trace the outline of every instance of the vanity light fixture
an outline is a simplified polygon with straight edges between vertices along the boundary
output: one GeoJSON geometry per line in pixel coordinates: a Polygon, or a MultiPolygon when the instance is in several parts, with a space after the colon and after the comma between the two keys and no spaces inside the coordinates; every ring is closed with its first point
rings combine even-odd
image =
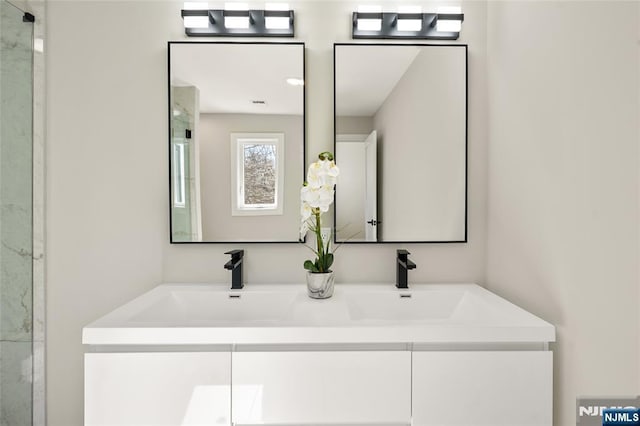
{"type": "Polygon", "coordinates": [[[213,36],[242,37],[294,37],[294,11],[283,9],[289,7],[284,4],[268,4],[266,10],[249,10],[247,3],[225,3],[225,9],[209,9],[207,3],[185,3],[181,13],[184,23],[186,36],[201,37],[213,36]]]}
{"type": "Polygon", "coordinates": [[[196,12],[205,11],[208,9],[208,4],[199,2],[185,2],[184,5],[183,14],[182,13],[185,28],[207,28],[209,24],[208,14],[204,13],[196,14],[196,12]],[[184,13],[185,11],[189,11],[188,15],[184,13]]]}
{"type": "Polygon", "coordinates": [[[408,19],[397,19],[397,30],[402,32],[403,31],[411,31],[416,32],[422,30],[422,17],[418,18],[422,12],[422,8],[419,6],[399,6],[398,9],[399,14],[408,15],[415,15],[415,19],[410,18],[408,19]]]}
{"type": "Polygon", "coordinates": [[[358,11],[353,13],[352,32],[352,39],[423,39],[458,40],[461,28],[461,22],[465,19],[460,8],[444,8],[435,13],[422,13],[419,7],[406,7],[399,7],[398,12],[365,11],[359,7],[358,11]]]}
{"type": "Polygon", "coordinates": [[[250,22],[250,18],[248,5],[245,3],[225,3],[224,16],[224,27],[228,29],[245,29],[249,28],[250,22]]]}
{"type": "Polygon", "coordinates": [[[284,16],[277,16],[277,14],[274,16],[269,15],[265,16],[265,27],[268,29],[280,29],[285,30],[289,28],[291,24],[290,21],[289,16],[286,12],[289,11],[289,5],[285,3],[265,3],[265,11],[270,13],[271,12],[284,12],[282,15],[284,16]]]}
{"type": "MultiPolygon", "coordinates": [[[[439,19],[436,24],[436,30],[439,32],[460,32],[462,20],[454,19],[439,19]]],[[[459,15],[462,13],[460,7],[443,7],[438,9],[439,14],[444,14],[459,15]]]]}
{"type": "Polygon", "coordinates": [[[380,31],[382,27],[382,21],[381,14],[382,10],[380,6],[358,6],[358,13],[363,14],[375,14],[375,17],[365,18],[358,18],[356,23],[358,30],[365,31],[380,31]]]}

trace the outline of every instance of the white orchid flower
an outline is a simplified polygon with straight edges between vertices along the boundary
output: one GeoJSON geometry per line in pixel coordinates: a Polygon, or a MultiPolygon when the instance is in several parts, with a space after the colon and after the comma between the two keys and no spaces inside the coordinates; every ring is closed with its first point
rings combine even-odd
{"type": "MultiPolygon", "coordinates": [[[[325,185],[317,190],[318,196],[318,207],[326,207],[328,210],[329,205],[333,202],[334,194],[333,186],[329,185],[325,185]]],[[[327,210],[322,210],[325,211],[327,210]]]]}
{"type": "Polygon", "coordinates": [[[321,203],[320,193],[318,189],[310,187],[305,187],[301,192],[301,200],[309,205],[310,207],[315,208],[319,207],[320,201],[321,203]]]}
{"type": "Polygon", "coordinates": [[[301,220],[306,223],[311,216],[312,214],[312,209],[309,204],[303,201],[301,204],[301,220]]]}
{"type": "Polygon", "coordinates": [[[307,182],[309,187],[316,188],[322,186],[324,183],[324,177],[326,174],[322,167],[322,163],[321,165],[319,161],[311,164],[308,170],[307,177],[307,182]]]}
{"type": "Polygon", "coordinates": [[[308,231],[314,227],[315,227],[315,218],[313,215],[313,210],[309,204],[303,201],[301,203],[301,219],[300,232],[299,230],[300,235],[300,239],[304,239],[308,231]]]}
{"type": "Polygon", "coordinates": [[[308,187],[313,188],[317,188],[321,186],[322,186],[324,178],[318,174],[308,174],[307,179],[308,187]]]}
{"type": "Polygon", "coordinates": [[[336,177],[339,175],[340,171],[337,165],[332,161],[331,161],[329,166],[327,172],[328,175],[335,178],[336,177]]]}
{"type": "Polygon", "coordinates": [[[334,189],[340,172],[333,159],[333,154],[326,152],[319,154],[319,160],[309,165],[307,176],[307,181],[301,189],[300,195],[301,203],[300,210],[301,214],[300,239],[304,238],[310,229],[315,233],[317,246],[314,251],[317,256],[315,261],[305,260],[305,269],[314,272],[329,272],[334,259],[328,244],[325,248],[321,235],[321,214],[327,212],[333,202],[335,193],[334,189]]]}
{"type": "Polygon", "coordinates": [[[310,165],[307,175],[307,182],[309,187],[318,188],[327,185],[335,186],[336,182],[336,178],[339,174],[339,168],[335,165],[334,161],[324,160],[318,160],[310,165]]]}

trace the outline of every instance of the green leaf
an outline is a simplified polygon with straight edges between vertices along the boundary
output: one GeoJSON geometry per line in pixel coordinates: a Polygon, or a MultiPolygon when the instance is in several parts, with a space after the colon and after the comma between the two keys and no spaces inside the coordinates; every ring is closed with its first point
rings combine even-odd
{"type": "Polygon", "coordinates": [[[316,264],[319,270],[319,272],[327,272],[331,269],[330,268],[333,263],[334,257],[332,253],[326,253],[322,255],[317,259],[316,264]]]}
{"type": "Polygon", "coordinates": [[[318,272],[318,269],[315,263],[310,260],[306,260],[304,263],[304,269],[308,270],[312,272],[318,272]]]}
{"type": "Polygon", "coordinates": [[[326,245],[325,252],[326,254],[330,254],[331,250],[331,238],[328,239],[330,240],[328,240],[326,245]]]}
{"type": "Polygon", "coordinates": [[[328,272],[334,261],[334,256],[332,253],[328,253],[325,257],[325,269],[324,267],[325,272],[328,272]]]}

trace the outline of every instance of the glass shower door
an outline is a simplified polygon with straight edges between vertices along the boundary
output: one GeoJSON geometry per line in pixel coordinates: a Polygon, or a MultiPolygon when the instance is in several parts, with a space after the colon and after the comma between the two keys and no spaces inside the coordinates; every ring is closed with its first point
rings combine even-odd
{"type": "Polygon", "coordinates": [[[19,426],[32,424],[33,334],[33,221],[32,195],[33,115],[33,25],[28,16],[5,0],[0,0],[0,426],[19,426]]]}

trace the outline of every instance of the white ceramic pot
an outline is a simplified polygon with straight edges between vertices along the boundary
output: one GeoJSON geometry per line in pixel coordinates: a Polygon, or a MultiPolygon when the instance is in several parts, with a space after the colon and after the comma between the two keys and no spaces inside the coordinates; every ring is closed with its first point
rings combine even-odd
{"type": "Polygon", "coordinates": [[[331,297],[334,290],[334,272],[320,273],[314,273],[307,270],[307,288],[309,297],[317,299],[325,299],[331,297]]]}

